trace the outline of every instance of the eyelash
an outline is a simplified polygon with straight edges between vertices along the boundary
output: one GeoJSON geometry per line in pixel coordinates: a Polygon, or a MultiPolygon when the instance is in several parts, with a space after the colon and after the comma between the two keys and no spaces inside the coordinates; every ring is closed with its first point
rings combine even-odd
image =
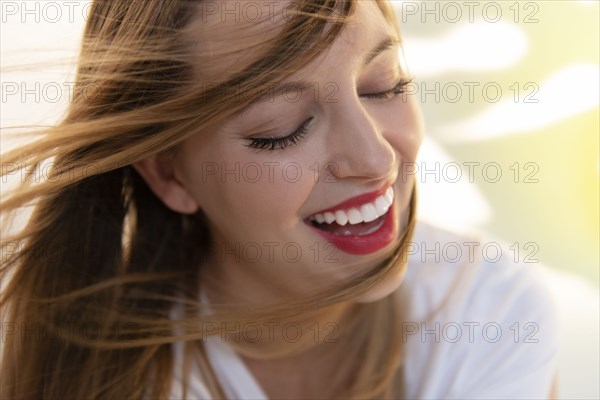
{"type": "Polygon", "coordinates": [[[308,130],[308,126],[312,121],[315,117],[310,117],[293,133],[284,137],[276,138],[250,138],[251,142],[246,146],[253,148],[272,151],[278,148],[285,149],[290,143],[294,144],[306,134],[308,130]]]}
{"type": "Polygon", "coordinates": [[[364,97],[371,99],[376,99],[389,100],[396,96],[404,93],[407,86],[413,82],[413,78],[401,78],[399,82],[391,89],[380,93],[361,95],[364,97]]]}
{"type": "MultiPolygon", "coordinates": [[[[291,144],[295,144],[303,137],[307,134],[309,125],[315,117],[311,117],[303,122],[301,126],[294,132],[286,136],[277,138],[250,138],[250,143],[245,146],[249,147],[256,149],[272,151],[278,149],[284,149],[291,144]]],[[[369,99],[374,99],[387,101],[403,93],[408,85],[414,81],[411,79],[402,78],[394,87],[383,92],[363,95],[361,96],[369,99]]]]}

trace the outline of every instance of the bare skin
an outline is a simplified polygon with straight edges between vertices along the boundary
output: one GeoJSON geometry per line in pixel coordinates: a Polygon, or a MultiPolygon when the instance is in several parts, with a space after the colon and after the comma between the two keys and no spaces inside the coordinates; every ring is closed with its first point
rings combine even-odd
{"type": "Polygon", "coordinates": [[[297,356],[279,360],[270,360],[266,362],[242,356],[242,359],[265,393],[271,399],[323,399],[332,398],[333,394],[331,391],[330,378],[333,374],[335,366],[342,360],[333,360],[327,363],[323,362],[315,362],[319,354],[323,349],[321,345],[297,356]]]}

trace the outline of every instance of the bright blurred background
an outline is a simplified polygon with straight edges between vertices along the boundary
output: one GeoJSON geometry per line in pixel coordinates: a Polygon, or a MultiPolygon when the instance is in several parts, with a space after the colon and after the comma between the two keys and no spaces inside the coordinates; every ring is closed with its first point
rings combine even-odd
{"type": "MultiPolygon", "coordinates": [[[[563,340],[560,358],[560,399],[600,399],[599,303],[600,181],[599,107],[600,85],[599,1],[456,1],[394,1],[404,37],[406,58],[416,83],[410,88],[421,100],[428,133],[417,164],[421,189],[420,218],[457,230],[483,230],[520,249],[520,259],[528,255],[547,266],[543,279],[551,286],[560,307],[563,340]],[[435,168],[435,162],[440,164],[439,179],[433,174],[419,175],[423,170],[435,168]],[[449,163],[461,165],[462,177],[455,183],[456,170],[449,163]]],[[[2,103],[1,126],[51,124],[59,120],[68,102],[75,59],[84,24],[88,1],[20,2],[1,0],[2,103]],[[43,94],[40,99],[33,94],[23,96],[23,82],[26,88],[43,94]],[[33,63],[32,69],[12,68],[33,63]],[[33,11],[28,15],[21,6],[33,11]]],[[[2,139],[2,153],[16,144],[2,139]]]]}
{"type": "MultiPolygon", "coordinates": [[[[599,285],[599,193],[600,171],[599,135],[599,1],[557,1],[530,2],[477,2],[479,7],[472,7],[473,22],[469,22],[469,7],[448,6],[465,2],[395,2],[406,43],[406,57],[417,82],[430,138],[450,157],[461,165],[465,162],[481,162],[481,167],[474,172],[476,194],[473,200],[475,207],[438,209],[439,214],[464,214],[465,218],[453,215],[452,220],[462,221],[466,219],[510,240],[523,243],[533,241],[540,244],[536,257],[555,268],[581,275],[595,285],[599,285]],[[491,162],[499,163],[503,176],[497,183],[488,182],[482,177],[482,166],[491,162]],[[462,18],[455,22],[457,10],[462,10],[462,18]],[[458,89],[462,89],[462,97],[457,101],[458,89]],[[469,99],[469,86],[474,89],[469,99]],[[501,18],[494,22],[501,9],[501,18]]],[[[491,168],[487,180],[493,181],[495,170],[491,168]]]]}
{"type": "Polygon", "coordinates": [[[598,1],[485,1],[481,2],[425,1],[394,1],[405,42],[405,55],[416,84],[410,91],[420,99],[427,126],[428,137],[416,166],[433,171],[436,162],[440,163],[439,182],[434,174],[421,174],[420,217],[455,230],[483,230],[510,244],[517,244],[521,259],[528,255],[545,266],[545,276],[539,276],[551,287],[559,306],[562,339],[559,360],[559,396],[565,399],[600,399],[599,303],[600,239],[600,109],[600,35],[599,28],[600,10],[598,1]],[[463,177],[455,183],[456,169],[442,169],[453,162],[461,166],[463,177]]]}

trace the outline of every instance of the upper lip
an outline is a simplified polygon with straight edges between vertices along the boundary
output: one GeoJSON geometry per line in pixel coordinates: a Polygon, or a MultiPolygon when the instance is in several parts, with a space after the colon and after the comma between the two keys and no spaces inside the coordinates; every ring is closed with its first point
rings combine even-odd
{"type": "Polygon", "coordinates": [[[392,186],[393,182],[390,181],[384,184],[383,186],[376,190],[368,193],[366,193],[353,197],[335,205],[317,212],[311,214],[311,215],[321,214],[327,212],[334,212],[340,210],[346,210],[354,207],[358,208],[363,205],[367,203],[375,201],[378,197],[384,195],[388,188],[392,186]]]}

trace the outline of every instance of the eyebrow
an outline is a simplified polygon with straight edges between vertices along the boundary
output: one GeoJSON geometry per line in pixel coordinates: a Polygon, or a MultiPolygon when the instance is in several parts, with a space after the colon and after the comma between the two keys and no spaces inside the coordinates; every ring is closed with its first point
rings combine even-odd
{"type": "MultiPolygon", "coordinates": [[[[253,100],[241,110],[236,113],[236,115],[240,115],[244,113],[254,105],[265,101],[270,98],[272,99],[285,94],[303,92],[313,88],[315,84],[305,81],[297,81],[295,82],[287,82],[279,84],[271,88],[253,100]]],[[[363,60],[362,66],[365,67],[377,58],[381,54],[393,48],[394,46],[403,44],[400,38],[393,36],[388,36],[377,45],[377,46],[367,53],[363,60]]]]}
{"type": "Polygon", "coordinates": [[[363,66],[366,66],[372,62],[376,58],[381,54],[397,45],[401,45],[402,43],[401,39],[392,36],[388,36],[383,40],[372,50],[366,55],[363,62],[363,66]]]}
{"type": "Polygon", "coordinates": [[[310,83],[306,81],[293,81],[289,82],[279,83],[276,85],[271,85],[267,91],[251,101],[251,103],[247,106],[251,106],[257,103],[266,101],[269,98],[275,98],[282,95],[287,94],[295,94],[299,92],[301,93],[314,87],[314,83],[310,83]]]}
{"type": "Polygon", "coordinates": [[[240,116],[250,110],[253,106],[267,101],[270,99],[274,99],[279,96],[286,94],[292,94],[293,99],[297,97],[298,93],[302,93],[310,89],[314,88],[315,84],[304,81],[293,81],[289,82],[279,83],[275,85],[266,85],[267,90],[234,114],[234,116],[240,116]]]}

